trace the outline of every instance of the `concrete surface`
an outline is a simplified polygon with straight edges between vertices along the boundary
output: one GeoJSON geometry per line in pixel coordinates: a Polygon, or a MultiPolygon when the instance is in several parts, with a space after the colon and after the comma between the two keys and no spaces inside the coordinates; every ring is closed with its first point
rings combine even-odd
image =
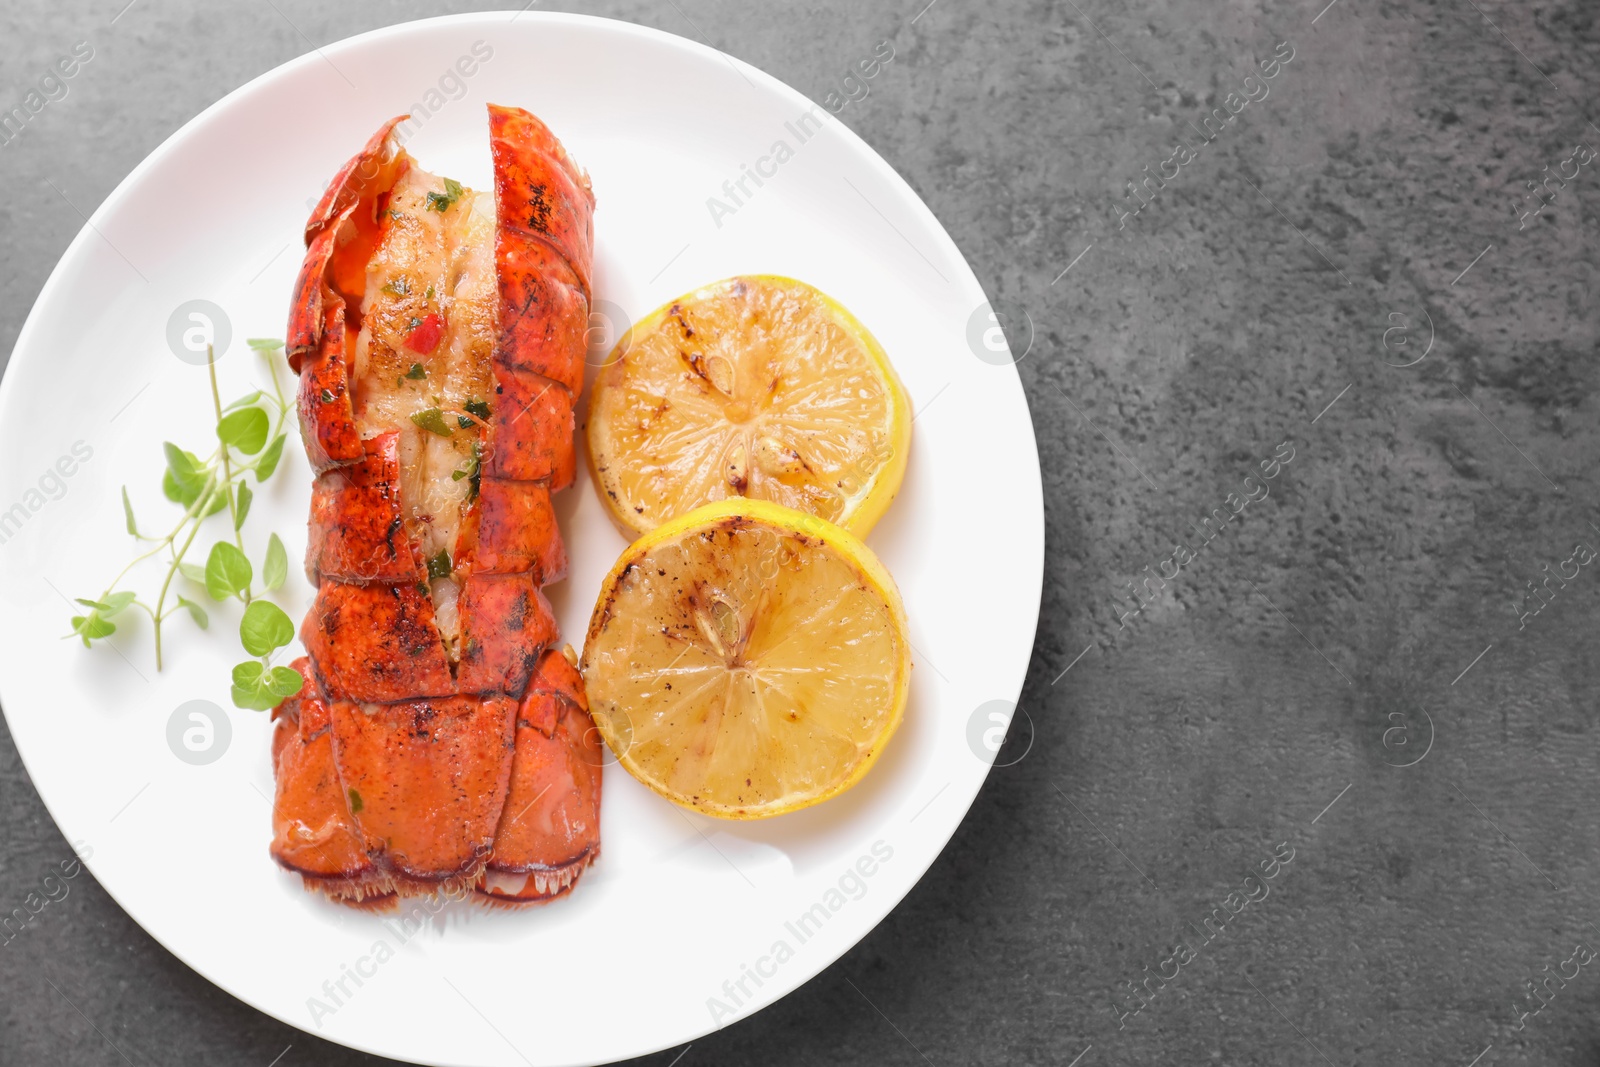
{"type": "MultiPolygon", "coordinates": [[[[1600,136],[1585,114],[1600,87],[1600,34],[1591,0],[1293,0],[1092,0],[756,6],[718,0],[620,0],[580,8],[700,36],[821,99],[865,44],[894,40],[895,68],[842,116],[918,188],[966,252],[1021,349],[1045,478],[1049,545],[1043,615],[1015,738],[954,842],[920,885],[854,952],[776,1007],[652,1063],[674,1063],[1099,1064],[1593,1064],[1600,1056],[1600,978],[1575,945],[1599,947],[1595,628],[1600,579],[1573,546],[1596,547],[1596,201],[1600,163],[1563,162],[1600,136]],[[1125,185],[1146,168],[1176,174],[1136,216],[1125,185]],[[1197,525],[1233,493],[1244,511],[1207,545],[1197,525]],[[1194,127],[1232,92],[1240,111],[1205,143],[1194,127]],[[1577,569],[1536,616],[1526,582],[1577,569]],[[1285,40],[1294,54],[1266,84],[1244,79],[1285,40]],[[1577,171],[1548,185],[1542,214],[1524,183],[1577,171]],[[1552,973],[1541,1012],[1522,987],[1552,973]]],[[[228,90],[317,44],[447,7],[417,3],[234,3],[12,0],[0,14],[0,104],[9,107],[74,42],[91,40],[96,56],[0,156],[0,352],[8,350],[44,277],[89,212],[158,141],[228,90]]],[[[156,945],[87,878],[0,951],[0,1064],[349,1064],[365,1058],[277,1024],[210,986],[156,945]]],[[[0,905],[21,901],[67,852],[6,739],[0,742],[0,905]]]]}

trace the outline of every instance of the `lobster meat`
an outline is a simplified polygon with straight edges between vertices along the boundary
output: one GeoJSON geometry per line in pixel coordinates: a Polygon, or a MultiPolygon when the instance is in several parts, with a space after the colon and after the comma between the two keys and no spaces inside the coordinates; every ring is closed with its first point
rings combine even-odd
{"type": "Polygon", "coordinates": [[[295,663],[307,684],[274,713],[274,859],[314,890],[345,903],[372,908],[409,895],[473,896],[504,906],[538,903],[567,894],[599,852],[600,746],[570,647],[557,649],[557,625],[540,587],[565,576],[566,556],[550,496],[574,481],[573,406],[582,384],[591,287],[593,197],[587,178],[544,124],[523,109],[489,106],[494,193],[476,192],[422,170],[400,145],[392,118],[336,176],[305,226],[307,251],[294,293],[286,349],[299,384],[298,409],[304,445],[315,473],[305,573],[319,591],[300,631],[307,655],[295,663]]]}

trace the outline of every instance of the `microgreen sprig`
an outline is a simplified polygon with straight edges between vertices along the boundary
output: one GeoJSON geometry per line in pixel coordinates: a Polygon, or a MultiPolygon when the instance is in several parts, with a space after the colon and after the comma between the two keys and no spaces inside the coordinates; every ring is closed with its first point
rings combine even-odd
{"type": "MultiPolygon", "coordinates": [[[[161,479],[164,496],[185,509],[177,524],[160,537],[141,533],[125,486],[121,492],[127,532],[150,547],[130,560],[98,597],[77,599],[89,612],[71,617],[72,631],[88,646],[117,632],[116,617],[132,607],[143,611],[152,619],[157,671],[163,665],[163,626],[175,612],[184,611],[201,630],[209,628],[209,617],[201,604],[171,589],[176,576],[200,586],[214,602],[236,597],[246,605],[239,629],[241,645],[253,657],[232,668],[232,699],[240,707],[266,711],[299,691],[305,681],[295,669],[271,664],[273,654],[293,641],[294,625],[282,608],[258,597],[253,567],[244,547],[242,528],[254,496],[245,474],[253,474],[258,485],[272,476],[281,461],[291,409],[280,385],[275,364],[282,341],[253,338],[247,344],[265,358],[273,391],[257,390],[223,407],[218,390],[214,354],[208,347],[208,370],[218,444],[204,459],[169,442],[163,444],[166,465],[161,479]],[[166,570],[153,606],[140,599],[135,591],[117,589],[137,563],[164,555],[166,570]],[[231,538],[213,543],[202,566],[187,557],[207,519],[225,510],[229,513],[231,538]]],[[[280,588],[287,578],[287,555],[281,539],[273,532],[268,539],[261,567],[261,584],[266,592],[280,588]]]]}

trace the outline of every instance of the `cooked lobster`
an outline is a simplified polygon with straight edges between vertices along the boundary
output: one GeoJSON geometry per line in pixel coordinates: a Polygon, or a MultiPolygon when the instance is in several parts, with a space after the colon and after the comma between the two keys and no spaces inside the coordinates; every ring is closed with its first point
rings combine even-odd
{"type": "Polygon", "coordinates": [[[581,388],[591,289],[593,196],[587,178],[544,124],[525,110],[489,106],[493,197],[418,168],[394,134],[405,115],[387,122],[333,180],[305,228],[307,251],[295,289],[285,348],[300,381],[298,407],[305,449],[315,471],[305,572],[319,591],[301,629],[305,687],[276,711],[273,858],[311,888],[343,902],[372,907],[406,895],[469,895],[508,905],[542,902],[568,893],[599,850],[600,748],[570,648],[556,649],[557,625],[540,587],[565,576],[566,557],[550,496],[574,481],[573,404],[581,388]]]}

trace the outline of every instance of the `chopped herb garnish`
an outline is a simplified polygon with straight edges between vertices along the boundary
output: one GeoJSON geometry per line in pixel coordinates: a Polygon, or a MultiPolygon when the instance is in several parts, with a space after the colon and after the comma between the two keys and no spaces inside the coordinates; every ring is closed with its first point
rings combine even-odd
{"type": "Polygon", "coordinates": [[[456,203],[464,193],[463,187],[453,179],[447,178],[443,180],[445,189],[444,193],[430,191],[426,196],[428,210],[443,212],[456,203]]]}
{"type": "Polygon", "coordinates": [[[464,479],[471,479],[468,498],[469,502],[477,500],[481,483],[481,461],[482,451],[481,442],[474,441],[472,455],[465,467],[452,471],[452,480],[457,481],[464,479]]]}
{"type": "Polygon", "coordinates": [[[416,584],[416,588],[419,594],[423,596],[430,596],[430,591],[429,586],[425,583],[420,581],[416,584]]]}
{"type": "Polygon", "coordinates": [[[430,579],[447,578],[453,571],[453,563],[448,550],[442,550],[437,554],[427,560],[427,572],[430,579]]]}
{"type": "Polygon", "coordinates": [[[431,284],[426,291],[425,298],[430,301],[434,299],[435,289],[431,284]]]}
{"type": "Polygon", "coordinates": [[[463,429],[469,428],[475,425],[474,421],[470,416],[458,414],[456,417],[459,427],[463,429]]]}
{"type": "Polygon", "coordinates": [[[404,276],[400,276],[393,279],[382,287],[382,291],[393,296],[405,296],[409,294],[410,290],[408,281],[404,276]]]}
{"type": "Polygon", "coordinates": [[[427,378],[427,371],[421,363],[414,362],[403,377],[412,380],[421,380],[427,378]]]}
{"type": "Polygon", "coordinates": [[[423,429],[444,437],[453,436],[453,430],[445,421],[439,408],[431,408],[411,415],[411,421],[423,429]]]}
{"type": "Polygon", "coordinates": [[[407,330],[410,331],[417,329],[421,325],[423,320],[419,317],[413,317],[409,319],[407,330]]]}
{"type": "MultiPolygon", "coordinates": [[[[458,481],[467,478],[474,478],[474,486],[479,473],[480,458],[480,450],[477,442],[474,442],[473,454],[465,466],[452,472],[452,480],[458,481]]],[[[476,496],[475,489],[472,495],[476,496]]]]}
{"type": "Polygon", "coordinates": [[[320,394],[320,398],[323,403],[331,403],[335,398],[334,394],[329,389],[323,389],[320,394]]]}
{"type": "Polygon", "coordinates": [[[482,420],[486,421],[490,418],[491,410],[486,402],[477,398],[471,398],[462,406],[466,411],[482,420]]]}
{"type": "Polygon", "coordinates": [[[359,814],[363,809],[364,805],[362,797],[357,790],[353,788],[348,788],[348,797],[349,807],[352,814],[359,814]]]}

